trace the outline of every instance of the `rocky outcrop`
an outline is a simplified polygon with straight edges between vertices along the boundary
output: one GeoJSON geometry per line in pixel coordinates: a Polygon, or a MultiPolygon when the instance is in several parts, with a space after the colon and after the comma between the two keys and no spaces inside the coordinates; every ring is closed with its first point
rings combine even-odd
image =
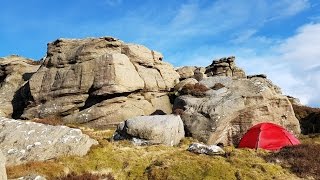
{"type": "Polygon", "coordinates": [[[210,144],[224,143],[225,144],[237,144],[244,133],[252,126],[261,122],[272,122],[283,126],[292,132],[296,134],[300,133],[299,122],[295,116],[290,102],[287,97],[281,94],[280,88],[272,84],[270,80],[261,77],[241,78],[234,78],[232,72],[224,71],[225,75],[205,78],[198,83],[211,89],[203,91],[201,96],[193,96],[194,92],[187,95],[178,96],[174,103],[174,109],[179,109],[183,110],[181,117],[184,123],[186,131],[186,135],[191,136],[205,143],[210,144]]]}
{"type": "Polygon", "coordinates": [[[205,71],[207,70],[203,67],[189,66],[185,66],[180,68],[179,68],[176,70],[178,74],[179,72],[180,78],[180,80],[188,79],[189,78],[193,78],[197,80],[201,80],[206,77],[205,71]]]}
{"type": "Polygon", "coordinates": [[[187,150],[194,153],[198,154],[215,155],[224,155],[225,153],[225,152],[221,147],[214,145],[210,145],[210,146],[198,143],[194,143],[190,144],[187,150]]]}
{"type": "Polygon", "coordinates": [[[240,68],[235,65],[235,57],[233,56],[229,57],[227,57],[216,60],[213,61],[211,65],[207,66],[206,69],[205,73],[208,77],[213,76],[224,76],[240,78],[245,78],[246,76],[244,71],[240,68]]]}
{"type": "Polygon", "coordinates": [[[6,159],[1,150],[0,151],[0,179],[3,180],[7,180],[6,168],[5,167],[6,163],[6,159]]]}
{"type": "Polygon", "coordinates": [[[40,66],[39,63],[19,56],[14,55],[3,58],[0,58],[0,102],[1,106],[0,111],[0,117],[12,117],[13,113],[19,111],[20,106],[25,104],[19,96],[19,89],[29,80],[33,73],[35,73],[40,66]]]}
{"type": "Polygon", "coordinates": [[[177,145],[184,136],[184,130],[183,123],[180,116],[172,115],[155,115],[153,116],[141,116],[129,119],[119,125],[115,134],[114,135],[114,139],[117,140],[128,139],[133,140],[139,142],[143,142],[143,144],[163,144],[171,146],[177,145]]]}
{"type": "Polygon", "coordinates": [[[293,106],[294,105],[299,106],[303,106],[303,104],[301,104],[300,100],[297,98],[291,96],[287,96],[287,97],[293,106]]]}
{"type": "Polygon", "coordinates": [[[39,161],[48,160],[59,156],[68,155],[75,155],[82,156],[86,154],[89,150],[92,145],[99,144],[96,140],[89,138],[89,136],[82,134],[81,130],[77,129],[69,128],[65,126],[54,126],[31,122],[25,122],[17,120],[8,119],[4,118],[0,118],[0,148],[6,157],[7,158],[6,165],[15,165],[28,162],[29,161],[39,161]]]}
{"type": "Polygon", "coordinates": [[[170,64],[163,62],[163,56],[157,52],[140,45],[128,44],[114,38],[108,37],[101,38],[75,39],[60,39],[48,44],[48,48],[47,55],[41,67],[32,77],[29,81],[30,94],[32,98],[26,107],[21,117],[26,119],[39,118],[50,116],[63,116],[66,122],[72,122],[89,123],[93,125],[112,125],[129,118],[139,115],[146,115],[150,114],[158,109],[171,113],[171,106],[168,102],[168,96],[165,94],[179,82],[179,76],[170,64]]]}

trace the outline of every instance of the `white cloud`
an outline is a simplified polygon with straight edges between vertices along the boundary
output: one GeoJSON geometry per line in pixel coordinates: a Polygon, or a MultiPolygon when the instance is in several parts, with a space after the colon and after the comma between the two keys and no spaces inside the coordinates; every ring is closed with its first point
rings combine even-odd
{"type": "Polygon", "coordinates": [[[266,73],[271,80],[282,88],[285,94],[291,95],[300,98],[301,103],[320,106],[320,60],[319,62],[320,54],[320,36],[319,38],[320,30],[320,24],[307,24],[298,29],[297,33],[295,35],[284,40],[279,44],[275,44],[273,48],[266,50],[269,54],[269,56],[250,55],[246,57],[240,53],[240,58],[242,66],[250,73],[266,73]]]}
{"type": "Polygon", "coordinates": [[[175,62],[177,66],[186,65],[206,66],[210,64],[213,59],[232,55],[236,55],[238,67],[244,68],[247,74],[267,74],[268,78],[281,88],[284,94],[298,97],[302,103],[315,106],[320,106],[320,35],[320,23],[314,23],[305,25],[299,28],[293,36],[282,40],[278,39],[275,40],[264,37],[251,36],[243,46],[236,45],[227,47],[228,46],[215,46],[205,45],[194,49],[186,55],[185,52],[168,56],[169,60],[174,62],[175,59],[183,59],[183,62],[175,62]]]}
{"type": "Polygon", "coordinates": [[[319,59],[320,57],[320,24],[309,24],[299,28],[298,33],[294,36],[290,38],[289,38],[283,43],[279,46],[279,51],[282,55],[281,59],[288,61],[290,61],[295,64],[304,69],[312,68],[312,67],[320,65],[319,59]]]}

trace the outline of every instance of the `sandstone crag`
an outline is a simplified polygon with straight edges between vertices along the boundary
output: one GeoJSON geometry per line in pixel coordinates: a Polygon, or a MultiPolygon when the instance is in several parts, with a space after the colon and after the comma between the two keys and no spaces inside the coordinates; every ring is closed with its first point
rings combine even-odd
{"type": "Polygon", "coordinates": [[[116,124],[128,118],[134,117],[138,115],[148,115],[159,109],[167,113],[171,113],[171,105],[168,100],[167,92],[177,84],[179,80],[179,74],[174,70],[173,66],[163,61],[163,56],[158,52],[149,49],[141,45],[127,44],[117,39],[109,37],[104,37],[100,38],[74,39],[60,39],[48,44],[48,48],[47,55],[40,69],[33,75],[29,81],[30,94],[32,98],[25,108],[21,117],[26,119],[39,118],[43,118],[49,116],[62,116],[67,123],[87,123],[91,126],[107,126],[116,124]]]}

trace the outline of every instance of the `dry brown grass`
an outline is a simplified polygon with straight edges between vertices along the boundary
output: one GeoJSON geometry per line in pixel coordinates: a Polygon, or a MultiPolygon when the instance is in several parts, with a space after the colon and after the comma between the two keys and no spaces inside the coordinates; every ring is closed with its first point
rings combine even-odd
{"type": "Polygon", "coordinates": [[[64,167],[60,164],[57,163],[53,161],[45,161],[43,162],[30,162],[28,163],[15,166],[7,166],[6,169],[8,177],[13,178],[18,178],[24,176],[28,174],[42,174],[47,176],[50,177],[60,176],[60,175],[64,174],[64,167]]]}
{"type": "Polygon", "coordinates": [[[224,86],[224,85],[220,83],[216,83],[212,88],[211,86],[211,89],[216,90],[218,90],[226,86],[224,86]]]}
{"type": "Polygon", "coordinates": [[[288,168],[294,173],[303,178],[312,177],[316,179],[320,179],[320,145],[318,144],[302,144],[302,145],[286,147],[281,149],[280,151],[276,153],[272,153],[266,156],[266,160],[273,162],[278,162],[284,167],[288,168]]]}
{"type": "Polygon", "coordinates": [[[106,180],[115,180],[115,179],[112,175],[111,173],[107,174],[94,174],[87,172],[84,173],[79,175],[74,172],[70,173],[62,177],[57,178],[57,180],[103,180],[101,179],[106,180]]]}
{"type": "Polygon", "coordinates": [[[187,84],[182,88],[181,93],[183,94],[187,94],[198,97],[205,96],[205,92],[209,90],[209,88],[204,85],[200,83],[195,83],[197,84],[187,84]]]}
{"type": "Polygon", "coordinates": [[[302,131],[303,134],[307,134],[320,133],[320,108],[313,108],[305,106],[292,105],[296,116],[300,123],[302,131]]]}
{"type": "Polygon", "coordinates": [[[48,117],[41,119],[37,118],[32,120],[32,122],[40,123],[45,124],[56,126],[60,125],[64,125],[63,121],[61,117],[53,116],[49,117],[48,117]]]}

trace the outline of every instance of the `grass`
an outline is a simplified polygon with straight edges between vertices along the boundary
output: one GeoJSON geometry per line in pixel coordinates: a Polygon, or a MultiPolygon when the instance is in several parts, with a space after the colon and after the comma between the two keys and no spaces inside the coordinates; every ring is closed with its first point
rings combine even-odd
{"type": "Polygon", "coordinates": [[[59,180],[102,180],[100,179],[107,180],[114,180],[114,178],[110,173],[108,174],[100,174],[88,173],[88,172],[81,174],[80,175],[74,172],[70,173],[64,176],[57,178],[59,180]]]}
{"type": "Polygon", "coordinates": [[[110,140],[114,130],[97,131],[89,129],[83,129],[84,132],[99,141],[100,145],[93,147],[89,153],[83,157],[72,156],[66,157],[61,157],[55,160],[43,162],[32,162],[22,165],[7,167],[8,178],[15,178],[31,174],[39,174],[51,179],[57,179],[68,176],[71,172],[75,176],[81,176],[90,173],[97,174],[104,174],[117,179],[275,179],[295,179],[295,175],[290,174],[289,170],[285,169],[279,165],[267,162],[261,157],[268,152],[243,149],[236,149],[233,147],[225,147],[228,157],[216,156],[199,155],[186,151],[189,144],[195,140],[186,137],[177,147],[170,147],[161,145],[147,146],[135,146],[127,141],[112,142],[110,140]]]}
{"type": "Polygon", "coordinates": [[[31,120],[33,122],[45,124],[56,126],[59,125],[64,125],[63,121],[61,117],[54,116],[50,116],[50,117],[40,119],[38,118],[31,120]]]}
{"type": "Polygon", "coordinates": [[[209,90],[210,89],[203,84],[197,83],[195,84],[187,84],[182,88],[181,93],[184,94],[189,94],[193,96],[200,97],[205,96],[205,92],[209,90]]]}
{"type": "Polygon", "coordinates": [[[279,152],[270,154],[269,153],[266,157],[269,161],[278,163],[285,167],[289,168],[292,172],[296,174],[300,177],[303,178],[307,178],[312,177],[315,179],[320,179],[320,144],[301,144],[301,145],[282,148],[279,152]]]}

